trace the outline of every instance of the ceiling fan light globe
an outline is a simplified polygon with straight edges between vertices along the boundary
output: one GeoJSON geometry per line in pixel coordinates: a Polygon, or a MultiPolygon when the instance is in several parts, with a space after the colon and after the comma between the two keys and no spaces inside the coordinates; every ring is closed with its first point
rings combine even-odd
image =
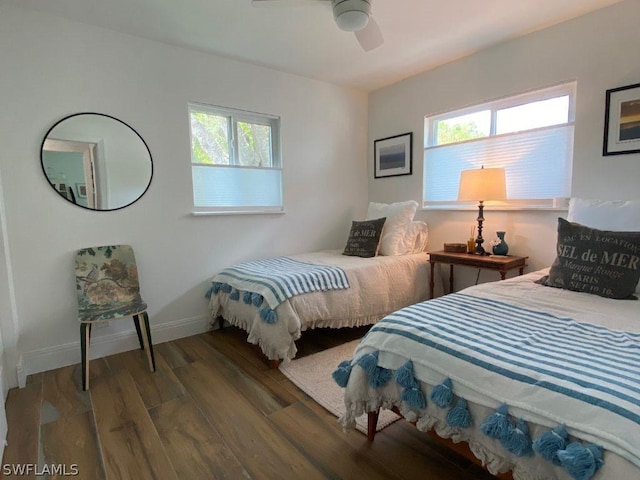
{"type": "Polygon", "coordinates": [[[334,18],[339,28],[344,31],[355,32],[363,29],[368,24],[371,6],[368,0],[334,0],[333,7],[334,18]]]}

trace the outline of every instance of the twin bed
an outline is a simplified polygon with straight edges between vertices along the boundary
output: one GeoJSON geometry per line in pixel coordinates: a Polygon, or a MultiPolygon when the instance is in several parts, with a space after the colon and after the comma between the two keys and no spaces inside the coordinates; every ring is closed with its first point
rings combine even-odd
{"type": "Polygon", "coordinates": [[[457,442],[464,441],[492,474],[510,471],[516,480],[588,478],[592,475],[573,476],[569,473],[571,458],[559,464],[558,452],[574,442],[575,456],[586,456],[586,463],[575,467],[580,471],[593,467],[594,478],[622,480],[640,478],[640,301],[606,299],[595,295],[548,287],[535,283],[548,273],[547,269],[503,281],[470,287],[460,292],[402,309],[386,317],[372,327],[354,352],[353,359],[343,363],[333,376],[345,389],[346,414],[340,420],[345,428],[352,428],[357,417],[370,411],[369,421],[374,422],[379,408],[394,409],[423,431],[434,430],[441,437],[457,442]],[[550,451],[544,447],[544,434],[551,436],[550,451]],[[598,445],[593,452],[585,450],[592,444],[598,445]],[[543,446],[537,451],[533,444],[536,440],[543,446]],[[549,452],[549,461],[539,451],[549,452]]]}
{"type": "MultiPolygon", "coordinates": [[[[219,317],[247,332],[249,342],[258,345],[267,358],[274,361],[287,361],[296,357],[296,341],[306,329],[325,327],[330,328],[355,327],[375,323],[387,314],[404,307],[427,299],[429,287],[429,267],[428,256],[425,252],[398,256],[378,256],[370,258],[342,255],[341,251],[323,251],[286,257],[304,264],[338,267],[346,276],[348,288],[319,289],[305,294],[293,296],[273,308],[277,320],[271,323],[260,315],[261,307],[243,300],[245,290],[234,300],[233,290],[227,293],[221,290],[211,296],[209,307],[213,318],[219,317]]],[[[240,286],[233,278],[221,272],[214,280],[240,286]]],[[[263,290],[258,287],[251,290],[263,290]]]]}
{"type": "Polygon", "coordinates": [[[581,480],[596,479],[632,480],[640,478],[640,308],[638,280],[640,276],[640,202],[606,202],[573,200],[568,214],[572,222],[558,218],[557,258],[550,268],[503,281],[473,286],[456,293],[401,309],[375,324],[360,342],[351,359],[342,361],[332,376],[345,390],[346,414],[339,420],[346,429],[352,428],[356,417],[368,413],[370,440],[375,434],[375,424],[380,408],[393,409],[424,431],[430,431],[454,443],[465,442],[474,456],[495,476],[507,472],[516,480],[569,479],[581,480]]]}
{"type": "MultiPolygon", "coordinates": [[[[365,220],[352,222],[351,230],[344,250],[331,250],[258,260],[228,267],[214,276],[211,287],[207,294],[210,298],[209,307],[212,319],[223,320],[246,331],[249,342],[258,345],[266,357],[275,363],[292,360],[296,354],[295,342],[305,330],[316,328],[343,328],[373,324],[389,313],[428,298],[430,267],[427,253],[428,227],[424,222],[413,221],[418,205],[414,200],[389,204],[370,202],[365,220]]],[[[439,281],[436,295],[443,291],[439,281]]]]}

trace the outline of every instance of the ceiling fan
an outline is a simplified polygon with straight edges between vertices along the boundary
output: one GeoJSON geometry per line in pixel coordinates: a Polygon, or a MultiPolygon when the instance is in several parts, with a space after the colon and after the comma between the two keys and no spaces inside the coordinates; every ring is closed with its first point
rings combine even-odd
{"type": "Polygon", "coordinates": [[[331,4],[332,9],[335,22],[340,29],[345,31],[354,32],[357,40],[361,46],[365,51],[371,51],[381,46],[384,42],[380,28],[371,15],[371,8],[372,0],[252,0],[252,6],[282,6],[324,4],[331,4]]]}

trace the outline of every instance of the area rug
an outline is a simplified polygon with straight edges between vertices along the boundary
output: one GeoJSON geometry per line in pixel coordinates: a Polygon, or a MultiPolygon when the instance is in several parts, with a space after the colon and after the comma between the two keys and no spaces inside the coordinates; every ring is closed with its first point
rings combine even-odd
{"type": "MultiPolygon", "coordinates": [[[[288,377],[291,381],[323,407],[337,417],[341,416],[346,412],[343,398],[344,390],[337,385],[331,375],[341,361],[351,359],[359,340],[355,340],[308,356],[293,360],[287,364],[279,367],[283,374],[288,377]]],[[[399,419],[398,415],[388,410],[381,410],[377,426],[377,432],[399,419]]],[[[367,430],[367,414],[356,419],[356,429],[366,434],[367,430]]]]}

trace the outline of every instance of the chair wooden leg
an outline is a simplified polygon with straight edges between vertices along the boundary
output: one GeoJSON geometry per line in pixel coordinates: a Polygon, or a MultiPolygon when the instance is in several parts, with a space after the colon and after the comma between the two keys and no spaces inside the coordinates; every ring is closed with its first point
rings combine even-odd
{"type": "Polygon", "coordinates": [[[140,324],[142,336],[143,337],[144,347],[147,351],[147,355],[150,369],[152,372],[156,372],[156,368],[152,342],[149,322],[149,318],[147,312],[143,312],[142,315],[144,321],[140,324]]]}
{"type": "Polygon", "coordinates": [[[134,315],[133,317],[134,323],[136,330],[139,343],[141,349],[144,350],[144,345],[140,324],[140,320],[139,315],[134,315]]]}
{"type": "Polygon", "coordinates": [[[80,323],[81,343],[81,352],[82,360],[81,358],[82,372],[82,386],[84,391],[89,390],[89,351],[91,331],[91,323],[80,323]]]}

